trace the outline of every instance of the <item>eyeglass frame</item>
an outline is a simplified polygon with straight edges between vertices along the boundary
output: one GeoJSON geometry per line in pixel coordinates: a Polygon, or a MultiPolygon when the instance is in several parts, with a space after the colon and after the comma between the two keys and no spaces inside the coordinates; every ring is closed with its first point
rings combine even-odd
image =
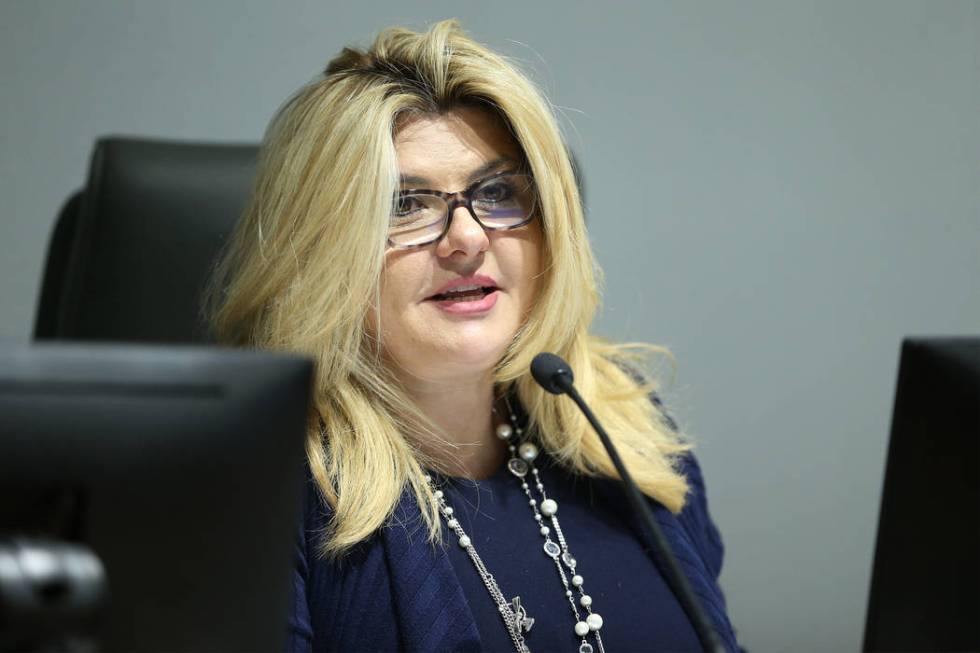
{"type": "Polygon", "coordinates": [[[473,200],[472,193],[483,184],[500,177],[515,176],[522,176],[527,177],[533,187],[534,177],[529,173],[518,170],[509,172],[500,172],[475,181],[463,190],[451,192],[428,189],[403,189],[396,192],[392,200],[396,201],[404,196],[415,195],[426,195],[438,197],[446,203],[447,209],[446,215],[442,219],[444,225],[442,230],[436,238],[425,242],[409,245],[401,245],[393,243],[390,236],[386,240],[390,247],[398,249],[413,249],[430,245],[441,241],[449,231],[456,209],[460,206],[466,207],[472,218],[486,231],[507,231],[525,226],[531,222],[537,213],[536,209],[529,211],[528,216],[522,221],[516,224],[503,227],[495,227],[484,224],[476,214],[472,205],[473,200]]]}

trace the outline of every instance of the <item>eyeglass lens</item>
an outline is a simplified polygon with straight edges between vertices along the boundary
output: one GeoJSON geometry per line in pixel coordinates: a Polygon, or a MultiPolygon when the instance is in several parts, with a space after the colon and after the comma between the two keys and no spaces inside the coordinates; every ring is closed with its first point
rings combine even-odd
{"type": "MultiPolygon", "coordinates": [[[[514,228],[527,222],[533,216],[535,196],[533,182],[527,174],[506,174],[489,179],[472,189],[469,195],[473,212],[483,227],[490,230],[514,228]]],[[[412,247],[436,241],[443,233],[449,214],[449,206],[446,199],[438,195],[424,193],[398,193],[395,198],[389,231],[390,244],[401,247],[412,247]]]]}

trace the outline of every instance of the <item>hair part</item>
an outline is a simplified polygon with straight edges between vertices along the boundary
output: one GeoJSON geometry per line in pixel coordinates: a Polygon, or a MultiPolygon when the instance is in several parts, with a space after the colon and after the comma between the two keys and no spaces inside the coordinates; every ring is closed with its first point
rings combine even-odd
{"type": "Polygon", "coordinates": [[[527,374],[532,357],[543,350],[560,354],[575,368],[578,389],[607,428],[641,490],[675,512],[683,508],[688,485],[677,469],[678,457],[689,449],[648,397],[653,384],[637,377],[639,352],[662,353],[656,347],[613,345],[590,335],[589,328],[599,303],[599,270],[591,252],[571,162],[549,103],[514,65],[466,36],[455,21],[442,21],[421,33],[398,27],[382,31],[367,51],[344,48],[320,77],[298,91],[278,111],[265,135],[254,191],[213,277],[208,294],[208,309],[217,339],[231,345],[301,352],[317,362],[306,449],[312,478],[334,513],[321,551],[336,556],[373,534],[390,517],[406,488],[414,494],[431,538],[440,537],[438,506],[424,479],[425,469],[441,469],[438,460],[454,454],[454,447],[416,407],[384,364],[381,346],[364,327],[369,310],[376,310],[393,192],[397,189],[398,172],[393,137],[402,121],[414,115],[447,112],[462,106],[481,106],[501,118],[519,145],[535,182],[543,234],[542,277],[535,305],[494,372],[499,391],[515,391],[528,413],[534,434],[542,448],[575,473],[615,478],[618,474],[600,442],[571,402],[544,393],[527,374]]]}

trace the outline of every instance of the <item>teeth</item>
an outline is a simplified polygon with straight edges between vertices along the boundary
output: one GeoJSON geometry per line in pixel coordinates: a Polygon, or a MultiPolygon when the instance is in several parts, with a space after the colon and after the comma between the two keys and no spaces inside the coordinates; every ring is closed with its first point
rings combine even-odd
{"type": "Polygon", "coordinates": [[[444,294],[456,293],[460,293],[480,289],[483,287],[479,285],[469,285],[467,286],[459,286],[445,292],[444,294]]]}

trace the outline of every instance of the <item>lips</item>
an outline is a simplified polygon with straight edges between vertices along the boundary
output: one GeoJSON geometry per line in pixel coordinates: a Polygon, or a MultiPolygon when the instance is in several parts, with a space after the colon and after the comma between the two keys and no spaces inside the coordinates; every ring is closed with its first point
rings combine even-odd
{"type": "Polygon", "coordinates": [[[494,279],[488,276],[478,275],[467,277],[460,277],[452,280],[440,287],[437,292],[427,297],[425,301],[448,302],[475,302],[483,299],[499,289],[494,279]]]}

